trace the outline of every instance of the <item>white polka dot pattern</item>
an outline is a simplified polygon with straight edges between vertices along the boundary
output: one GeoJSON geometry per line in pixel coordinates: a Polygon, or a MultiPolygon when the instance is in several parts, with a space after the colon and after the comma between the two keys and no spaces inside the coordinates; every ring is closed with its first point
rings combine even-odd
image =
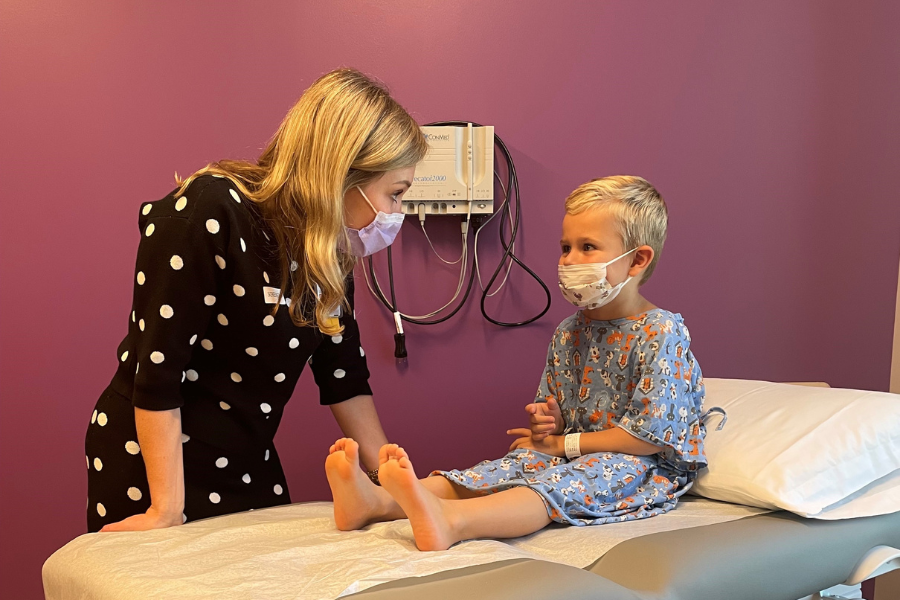
{"type": "MultiPolygon", "coordinates": [[[[314,327],[293,327],[287,305],[284,317],[277,316],[260,287],[286,287],[277,256],[268,256],[276,237],[264,243],[258,223],[244,220],[243,196],[228,179],[208,186],[218,197],[216,205],[208,202],[209,191],[198,201],[197,192],[167,198],[159,205],[142,204],[140,249],[134,274],[130,334],[119,348],[119,377],[135,379],[140,360],[152,363],[136,380],[147,403],[154,392],[164,403],[163,392],[150,391],[146,384],[159,381],[170,387],[165,395],[185,393],[187,402],[203,403],[209,425],[219,420],[249,420],[252,427],[261,431],[281,417],[283,404],[290,392],[287,380],[294,382],[315,348],[322,352],[315,368],[326,395],[354,388],[364,350],[359,345],[356,326],[346,313],[341,323],[350,328],[338,334],[324,336],[314,327]],[[195,345],[205,350],[193,356],[195,345]],[[211,338],[199,338],[201,330],[211,338]],[[215,413],[217,402],[222,413],[215,413]]],[[[270,494],[288,496],[287,484],[274,484],[271,477],[225,450],[231,456],[201,455],[189,450],[211,447],[225,441],[223,431],[204,429],[202,422],[197,427],[188,426],[199,439],[180,433],[187,461],[191,456],[203,462],[198,467],[219,478],[200,484],[200,497],[208,495],[207,513],[217,513],[243,504],[236,491],[274,503],[270,494]]],[[[143,449],[133,431],[129,436],[112,438],[109,448],[89,448],[85,462],[90,476],[99,480],[120,473],[120,467],[143,461],[143,449]]],[[[149,490],[142,482],[124,479],[106,495],[92,496],[89,505],[104,501],[105,522],[119,519],[124,507],[145,507],[150,501],[149,490]]],[[[107,415],[95,410],[90,417],[92,435],[103,435],[123,425],[117,411],[111,413],[112,425],[108,424],[107,415]]],[[[270,439],[258,439],[252,447],[255,455],[262,446],[266,462],[276,456],[270,439]]],[[[288,270],[299,274],[299,262],[286,255],[288,270]]],[[[195,519],[203,516],[202,512],[192,511],[195,519]]]]}

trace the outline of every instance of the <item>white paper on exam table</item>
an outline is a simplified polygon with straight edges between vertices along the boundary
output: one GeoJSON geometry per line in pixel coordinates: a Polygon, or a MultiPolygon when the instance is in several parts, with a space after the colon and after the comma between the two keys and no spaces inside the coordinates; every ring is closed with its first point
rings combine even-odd
{"type": "Polygon", "coordinates": [[[296,599],[338,597],[390,581],[505,560],[522,558],[555,561],[583,569],[620,542],[648,534],[730,521],[767,512],[763,509],[686,497],[669,513],[647,519],[592,527],[552,526],[529,536],[508,541],[480,540],[469,541],[442,552],[421,552],[416,549],[408,520],[374,524],[361,531],[339,532],[334,527],[331,503],[322,502],[298,504],[207,519],[171,529],[140,532],[82,535],[55,553],[44,566],[46,600],[69,600],[88,596],[97,600],[126,597],[145,598],[235,598],[296,599]]]}

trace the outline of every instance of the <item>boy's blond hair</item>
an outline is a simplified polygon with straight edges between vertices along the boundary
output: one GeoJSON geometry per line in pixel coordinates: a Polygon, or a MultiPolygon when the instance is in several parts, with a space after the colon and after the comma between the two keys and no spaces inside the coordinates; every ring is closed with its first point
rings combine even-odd
{"type": "Polygon", "coordinates": [[[659,259],[666,238],[667,228],[667,207],[662,197],[650,182],[638,176],[610,176],[592,180],[581,185],[569,195],[565,202],[566,212],[575,215],[590,209],[602,207],[610,211],[615,218],[625,249],[629,250],[644,245],[650,246],[654,251],[654,258],[644,272],[639,283],[642,286],[651,276],[659,259]]]}

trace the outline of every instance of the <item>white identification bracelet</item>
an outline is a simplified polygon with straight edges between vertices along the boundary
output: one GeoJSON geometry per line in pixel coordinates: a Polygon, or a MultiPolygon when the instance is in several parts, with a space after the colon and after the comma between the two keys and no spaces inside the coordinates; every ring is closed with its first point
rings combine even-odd
{"type": "Polygon", "coordinates": [[[566,457],[570,461],[581,456],[580,441],[581,433],[575,433],[573,434],[567,434],[565,437],[564,446],[566,457]]]}

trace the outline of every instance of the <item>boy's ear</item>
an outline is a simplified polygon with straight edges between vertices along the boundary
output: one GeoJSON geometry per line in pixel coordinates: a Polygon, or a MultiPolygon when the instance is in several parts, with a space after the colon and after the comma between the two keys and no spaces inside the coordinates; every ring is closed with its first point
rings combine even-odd
{"type": "Polygon", "coordinates": [[[632,264],[627,275],[635,277],[644,271],[651,264],[655,254],[654,250],[648,245],[644,245],[639,247],[638,247],[633,256],[632,264]]]}

